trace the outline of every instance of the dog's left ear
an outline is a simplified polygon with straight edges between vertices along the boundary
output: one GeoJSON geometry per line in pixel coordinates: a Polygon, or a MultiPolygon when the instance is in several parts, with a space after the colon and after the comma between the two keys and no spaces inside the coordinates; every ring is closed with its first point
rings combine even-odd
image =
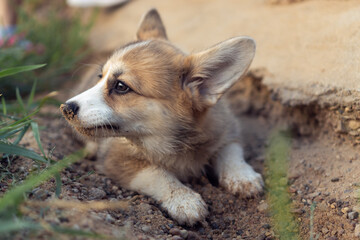
{"type": "Polygon", "coordinates": [[[137,40],[160,39],[167,39],[166,31],[159,14],[157,10],[155,9],[151,9],[144,15],[142,19],[136,35],[137,36],[137,40]]]}
{"type": "Polygon", "coordinates": [[[197,110],[201,111],[216,104],[219,98],[240,78],[245,74],[251,63],[255,54],[255,41],[249,37],[236,37],[220,43],[209,49],[199,53],[188,56],[185,61],[186,71],[187,72],[183,80],[183,87],[192,97],[194,106],[197,110]]]}

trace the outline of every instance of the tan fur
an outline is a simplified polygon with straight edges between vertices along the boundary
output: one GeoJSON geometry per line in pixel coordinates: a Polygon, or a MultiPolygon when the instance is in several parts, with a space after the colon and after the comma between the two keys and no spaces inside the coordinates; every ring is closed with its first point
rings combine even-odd
{"type": "Polygon", "coordinates": [[[208,212],[201,196],[185,186],[178,179],[185,182],[191,177],[198,177],[203,173],[205,165],[213,164],[218,175],[221,186],[232,192],[246,197],[258,194],[262,187],[261,176],[253,171],[243,158],[242,149],[239,143],[240,133],[238,122],[230,111],[228,102],[221,96],[240,78],[244,75],[254,55],[255,45],[252,39],[243,37],[230,39],[197,54],[187,55],[167,41],[165,29],[156,10],[151,10],[145,15],[137,33],[138,41],[122,47],[111,56],[102,69],[102,78],[95,87],[69,100],[62,108],[64,116],[80,133],[93,138],[109,137],[99,145],[98,157],[105,160],[105,170],[110,177],[116,180],[123,186],[149,195],[158,200],[171,216],[181,223],[193,224],[204,219],[208,212]],[[124,94],[117,93],[114,88],[120,81],[130,87],[131,91],[124,94]],[[78,113],[74,113],[69,107],[70,102],[78,102],[80,109],[78,113]]]}

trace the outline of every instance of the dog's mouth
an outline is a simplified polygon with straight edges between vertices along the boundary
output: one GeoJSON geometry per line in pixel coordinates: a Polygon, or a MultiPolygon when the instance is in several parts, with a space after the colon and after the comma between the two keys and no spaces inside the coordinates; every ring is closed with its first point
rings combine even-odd
{"type": "Polygon", "coordinates": [[[115,125],[109,124],[105,124],[107,125],[101,125],[90,127],[81,127],[85,130],[91,131],[98,130],[106,130],[115,131],[120,129],[120,127],[115,125]]]}
{"type": "Polygon", "coordinates": [[[114,137],[119,135],[120,126],[116,125],[109,124],[105,124],[103,125],[91,126],[91,127],[77,126],[73,125],[74,127],[79,133],[92,138],[99,138],[114,137]]]}

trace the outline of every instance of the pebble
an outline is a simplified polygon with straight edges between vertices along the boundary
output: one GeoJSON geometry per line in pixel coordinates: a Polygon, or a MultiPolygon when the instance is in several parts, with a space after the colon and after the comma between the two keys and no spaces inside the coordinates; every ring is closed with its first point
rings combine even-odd
{"type": "Polygon", "coordinates": [[[101,199],[105,197],[106,195],[105,191],[99,188],[91,188],[89,192],[89,198],[90,200],[101,199]]]}
{"type": "Polygon", "coordinates": [[[354,232],[355,236],[356,237],[360,237],[360,224],[356,224],[354,232]]]}
{"type": "Polygon", "coordinates": [[[257,209],[259,212],[263,212],[267,210],[268,208],[268,204],[264,201],[263,201],[258,205],[257,209]]]}
{"type": "Polygon", "coordinates": [[[180,233],[181,237],[183,237],[185,240],[188,236],[188,231],[184,229],[179,231],[181,232],[180,233]]]}
{"type": "Polygon", "coordinates": [[[360,189],[356,189],[353,193],[353,197],[356,199],[360,199],[360,189]]]}
{"type": "Polygon", "coordinates": [[[321,231],[322,231],[323,234],[326,234],[330,231],[325,227],[323,227],[321,231]]]}
{"type": "Polygon", "coordinates": [[[348,124],[349,128],[353,130],[355,130],[359,128],[360,128],[360,122],[355,120],[350,120],[348,124]]]}
{"type": "Polygon", "coordinates": [[[352,220],[357,219],[359,217],[359,213],[357,212],[349,212],[348,214],[348,218],[352,220]]]}
{"type": "Polygon", "coordinates": [[[115,221],[115,219],[109,214],[107,214],[105,220],[110,223],[114,223],[115,221]]]}
{"type": "Polygon", "coordinates": [[[176,228],[173,228],[169,230],[169,233],[173,235],[179,235],[180,237],[180,229],[176,228]]]}
{"type": "Polygon", "coordinates": [[[173,236],[172,235],[171,240],[183,240],[183,238],[179,236],[173,236]]]}
{"type": "Polygon", "coordinates": [[[145,225],[146,226],[142,226],[141,229],[142,231],[146,233],[150,231],[151,229],[149,226],[145,225]]]}
{"type": "Polygon", "coordinates": [[[322,194],[320,193],[322,192],[315,192],[308,195],[308,197],[312,199],[322,194]]]}
{"type": "Polygon", "coordinates": [[[348,212],[349,212],[349,208],[347,207],[345,207],[341,209],[341,212],[345,214],[348,212]]]}
{"type": "Polygon", "coordinates": [[[333,178],[332,177],[331,182],[338,182],[340,179],[337,177],[333,178]]]}
{"type": "Polygon", "coordinates": [[[356,205],[352,207],[353,211],[360,212],[360,206],[358,205],[356,205]]]}

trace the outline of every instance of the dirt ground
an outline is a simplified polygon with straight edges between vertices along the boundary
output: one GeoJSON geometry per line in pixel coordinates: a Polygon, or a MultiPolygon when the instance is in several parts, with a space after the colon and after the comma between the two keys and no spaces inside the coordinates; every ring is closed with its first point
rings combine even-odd
{"type": "MultiPolygon", "coordinates": [[[[299,233],[303,239],[310,239],[310,206],[313,202],[317,203],[314,215],[313,233],[321,239],[355,239],[355,227],[358,222],[358,214],[359,208],[357,204],[360,169],[360,158],[357,148],[349,137],[329,130],[329,124],[325,120],[331,118],[331,112],[323,112],[311,106],[318,114],[306,109],[288,109],[282,106],[276,101],[269,99],[270,93],[261,84],[261,80],[250,74],[235,93],[239,100],[238,115],[243,127],[245,157],[258,171],[264,173],[265,150],[269,131],[276,125],[288,126],[293,132],[292,147],[290,159],[289,180],[289,191],[293,204],[293,212],[299,225],[299,233]],[[255,96],[259,101],[252,100],[255,96]]],[[[60,176],[63,184],[60,199],[81,202],[95,200],[105,200],[110,202],[123,201],[127,203],[127,207],[114,210],[78,210],[72,207],[60,208],[53,206],[25,206],[26,214],[31,217],[50,224],[54,224],[92,231],[121,239],[276,239],[271,223],[270,208],[266,200],[266,194],[254,199],[243,199],[228,193],[219,187],[212,185],[206,177],[190,182],[189,186],[199,192],[209,207],[210,214],[205,221],[193,227],[181,226],[175,222],[159,207],[159,203],[150,198],[122,188],[102,174],[100,161],[84,159],[67,168],[60,176]]],[[[55,107],[47,107],[42,112],[38,123],[45,128],[41,131],[41,139],[49,151],[53,151],[54,158],[59,159],[81,147],[81,143],[76,140],[72,131],[55,107]]],[[[31,191],[30,199],[48,202],[55,199],[54,179],[31,191]]],[[[30,161],[18,158],[10,171],[24,174],[33,167],[30,161]]],[[[19,239],[45,239],[55,237],[51,234],[22,232],[14,238],[19,239]]],[[[29,132],[22,144],[37,150],[36,143],[29,132]]],[[[58,238],[67,239],[70,237],[54,236],[58,238]]],[[[6,191],[6,184],[2,186],[2,191],[6,191]]]]}

